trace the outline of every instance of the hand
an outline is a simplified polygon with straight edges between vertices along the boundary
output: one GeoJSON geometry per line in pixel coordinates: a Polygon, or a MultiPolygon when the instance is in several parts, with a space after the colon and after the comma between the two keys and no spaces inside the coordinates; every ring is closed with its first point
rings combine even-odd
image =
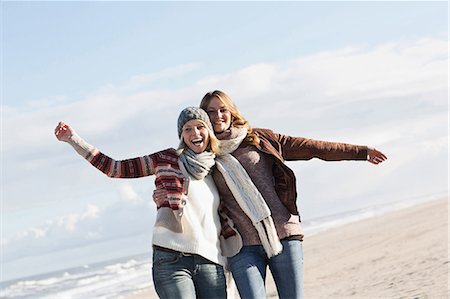
{"type": "Polygon", "coordinates": [[[371,163],[376,165],[385,161],[387,158],[383,153],[373,148],[368,148],[368,161],[371,163]]]}
{"type": "Polygon", "coordinates": [[[154,190],[153,195],[153,199],[157,207],[158,208],[162,206],[166,201],[167,203],[167,198],[168,192],[164,189],[158,188],[154,190]]]}
{"type": "Polygon", "coordinates": [[[75,134],[75,132],[70,125],[67,124],[61,121],[57,126],[55,129],[55,133],[54,131],[56,137],[59,141],[68,142],[73,134],[75,134]]]}

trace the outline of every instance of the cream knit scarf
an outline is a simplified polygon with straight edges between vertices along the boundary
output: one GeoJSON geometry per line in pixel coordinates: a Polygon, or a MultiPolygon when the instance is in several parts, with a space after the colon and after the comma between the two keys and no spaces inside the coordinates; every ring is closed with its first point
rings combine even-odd
{"type": "Polygon", "coordinates": [[[216,164],[218,169],[222,174],[228,186],[237,202],[246,215],[250,218],[258,234],[266,253],[269,258],[280,253],[283,248],[278,237],[269,207],[249,176],[238,160],[230,154],[239,146],[246,136],[247,132],[247,128],[232,128],[230,139],[225,140],[221,140],[220,153],[216,159],[216,164]]]}

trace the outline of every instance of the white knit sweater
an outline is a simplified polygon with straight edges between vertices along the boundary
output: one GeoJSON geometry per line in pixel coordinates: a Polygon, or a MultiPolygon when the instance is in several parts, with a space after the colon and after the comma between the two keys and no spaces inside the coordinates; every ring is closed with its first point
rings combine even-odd
{"type": "MultiPolygon", "coordinates": [[[[153,232],[153,244],[163,247],[182,252],[187,253],[197,254],[215,263],[225,265],[225,260],[220,251],[219,237],[221,228],[218,211],[219,201],[219,195],[211,175],[207,175],[203,180],[195,180],[191,178],[189,182],[188,193],[188,197],[181,221],[183,232],[177,233],[163,226],[155,225],[153,232]]],[[[172,213],[170,208],[159,208],[156,223],[165,221],[159,218],[164,217],[166,209],[169,216],[172,213]]]]}

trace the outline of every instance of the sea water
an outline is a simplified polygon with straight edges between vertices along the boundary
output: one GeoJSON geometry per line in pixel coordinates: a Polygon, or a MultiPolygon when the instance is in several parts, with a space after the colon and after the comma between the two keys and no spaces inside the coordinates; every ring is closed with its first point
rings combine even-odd
{"type": "Polygon", "coordinates": [[[0,298],[30,299],[45,298],[75,298],[120,298],[127,294],[147,288],[152,286],[151,265],[150,253],[89,265],[85,265],[78,267],[6,282],[2,282],[0,294],[0,298]]]}

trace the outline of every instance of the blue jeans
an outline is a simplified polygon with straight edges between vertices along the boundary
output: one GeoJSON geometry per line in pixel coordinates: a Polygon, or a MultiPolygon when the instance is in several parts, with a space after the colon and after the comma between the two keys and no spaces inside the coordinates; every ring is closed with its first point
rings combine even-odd
{"type": "Polygon", "coordinates": [[[242,299],[255,299],[266,298],[265,283],[267,266],[268,265],[275,282],[280,299],[303,299],[303,251],[302,242],[298,240],[282,240],[283,249],[281,253],[269,259],[261,245],[251,246],[244,246],[238,254],[228,259],[229,265],[239,293],[242,299]]]}
{"type": "Polygon", "coordinates": [[[161,299],[171,299],[175,298],[179,299],[212,298],[222,299],[227,297],[226,288],[226,284],[223,267],[208,260],[198,255],[190,254],[186,254],[179,252],[154,248],[153,255],[153,266],[152,268],[153,280],[156,292],[161,299]]]}

